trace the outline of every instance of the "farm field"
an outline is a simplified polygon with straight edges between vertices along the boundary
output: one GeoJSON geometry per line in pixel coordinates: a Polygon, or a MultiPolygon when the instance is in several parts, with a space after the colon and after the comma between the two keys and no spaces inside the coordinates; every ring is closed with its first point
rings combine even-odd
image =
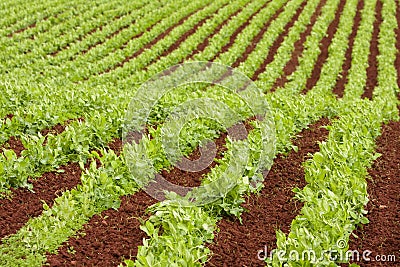
{"type": "Polygon", "coordinates": [[[239,0],[149,1],[95,0],[89,3],[81,0],[31,1],[3,0],[0,12],[0,266],[400,266],[400,1],[394,0],[239,0]],[[206,165],[199,169],[207,153],[210,139],[214,150],[206,165]],[[176,193],[165,194],[156,190],[178,188],[176,193]]]}

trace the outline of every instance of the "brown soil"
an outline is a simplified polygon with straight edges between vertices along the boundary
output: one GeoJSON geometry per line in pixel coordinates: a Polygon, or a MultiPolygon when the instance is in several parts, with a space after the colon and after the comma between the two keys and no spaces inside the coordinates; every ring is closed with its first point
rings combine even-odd
{"type": "Polygon", "coordinates": [[[11,119],[15,116],[12,114],[8,114],[4,117],[4,121],[5,123],[6,119],[13,120],[11,119]]]}
{"type": "MultiPolygon", "coordinates": [[[[300,8],[296,11],[296,13],[287,25],[285,26],[283,31],[279,36],[274,42],[270,48],[268,52],[268,54],[266,58],[263,62],[255,72],[251,78],[253,81],[257,80],[259,75],[265,71],[267,65],[272,62],[276,53],[278,49],[281,45],[288,33],[290,29],[298,19],[306,4],[306,1],[301,4],[300,8]]],[[[246,59],[248,55],[245,55],[246,59]]],[[[255,47],[256,43],[254,43],[255,47]]],[[[257,42],[259,41],[258,39],[257,42]]]]}
{"type": "Polygon", "coordinates": [[[47,137],[49,134],[56,135],[63,133],[68,125],[69,124],[74,121],[78,121],[80,122],[84,121],[84,118],[82,117],[78,118],[65,120],[63,124],[59,123],[55,125],[50,128],[47,128],[40,131],[42,135],[46,137],[44,142],[43,145],[46,145],[47,143],[47,137]]]}
{"type": "Polygon", "coordinates": [[[363,10],[364,6],[364,1],[360,0],[359,1],[357,7],[357,9],[353,26],[352,31],[349,37],[349,40],[348,47],[345,54],[345,60],[342,67],[342,71],[337,81],[337,83],[333,91],[337,96],[338,98],[342,98],[344,94],[345,86],[348,81],[348,73],[351,67],[352,60],[352,56],[354,41],[357,34],[358,30],[361,20],[361,11],[363,10]]]}
{"type": "Polygon", "coordinates": [[[47,255],[47,263],[51,266],[117,266],[124,259],[133,258],[137,253],[138,246],[142,245],[142,240],[148,236],[139,228],[140,224],[140,219],[145,220],[148,216],[145,212],[146,208],[158,202],[143,191],[140,191],[131,196],[125,196],[121,198],[121,207],[117,210],[110,209],[103,212],[99,215],[95,215],[84,227],[81,232],[82,236],[78,233],[77,237],[70,238],[63,246],[59,248],[58,254],[47,255]]]}
{"type": "Polygon", "coordinates": [[[230,20],[242,11],[250,2],[248,2],[245,6],[240,8],[229,17],[222,22],[222,23],[217,26],[212,34],[208,36],[207,37],[202,43],[198,44],[197,49],[195,50],[190,54],[186,57],[186,60],[192,59],[194,55],[195,55],[203,51],[209,44],[209,40],[219,33],[220,31],[228,22],[230,20]]]}
{"type": "MultiPolygon", "coordinates": [[[[191,172],[182,170],[176,167],[172,168],[172,170],[168,171],[164,170],[160,173],[166,180],[172,183],[182,186],[191,187],[195,187],[200,186],[202,177],[209,172],[213,168],[218,165],[216,161],[213,161],[207,168],[201,171],[197,172],[191,172]]],[[[226,150],[226,140],[227,134],[223,133],[214,141],[217,148],[216,159],[222,159],[223,154],[226,150]]],[[[200,151],[198,148],[187,158],[190,160],[195,160],[201,157],[200,151]]]]}
{"type": "Polygon", "coordinates": [[[374,29],[373,31],[372,38],[370,46],[370,53],[368,59],[367,78],[366,84],[363,95],[360,97],[365,98],[372,99],[373,91],[375,87],[376,87],[378,83],[377,78],[378,68],[378,64],[377,57],[379,52],[378,47],[378,41],[380,29],[379,29],[382,22],[382,2],[378,0],[376,6],[375,10],[376,18],[373,25],[374,29]]]}
{"type": "MultiPolygon", "coordinates": [[[[80,183],[80,179],[82,171],[77,163],[70,163],[61,167],[56,171],[44,173],[38,180],[28,179],[28,182],[32,184],[33,188],[33,192],[25,188],[11,188],[12,195],[11,198],[5,199],[0,199],[0,239],[8,235],[16,233],[30,218],[39,216],[43,210],[43,201],[50,207],[53,205],[53,201],[65,191],[73,188],[80,183]]],[[[116,138],[106,146],[115,152],[118,156],[122,149],[122,139],[116,138]]],[[[97,166],[101,166],[100,162],[96,158],[97,166]]],[[[90,162],[86,162],[85,168],[89,166],[90,162]]]]}
{"type": "Polygon", "coordinates": [[[13,150],[16,153],[17,157],[20,157],[23,150],[25,150],[25,148],[23,144],[20,139],[15,138],[17,137],[11,136],[8,141],[2,146],[0,148],[9,149],[13,150]]]}
{"type": "MultiPolygon", "coordinates": [[[[2,146],[0,148],[11,149],[16,153],[18,157],[20,157],[22,152],[25,148],[21,140],[13,136],[11,136],[7,142],[2,146]]],[[[42,130],[41,129],[41,133],[43,136],[47,136],[49,134],[58,135],[56,134],[61,134],[69,123],[75,120],[81,121],[85,120],[82,118],[79,118],[75,119],[70,119],[65,121],[63,125],[59,123],[53,127],[42,130]]],[[[14,118],[12,114],[10,114],[5,117],[9,119],[10,119],[14,118]]],[[[44,142],[44,146],[47,142],[47,138],[44,142]]]]}
{"type": "Polygon", "coordinates": [[[246,199],[246,203],[243,206],[249,211],[242,214],[243,225],[235,219],[227,218],[222,219],[218,225],[220,232],[216,233],[215,241],[209,247],[214,254],[205,266],[265,266],[265,262],[258,259],[258,250],[264,250],[266,245],[269,251],[275,248],[276,240],[276,230],[279,229],[286,233],[288,232],[292,221],[301,209],[303,204],[293,199],[294,195],[292,189],[296,187],[303,188],[306,184],[304,177],[304,170],[302,165],[304,161],[310,158],[309,153],[316,153],[319,149],[318,142],[325,140],[328,134],[327,130],[321,126],[330,124],[328,119],[322,119],[301,132],[293,143],[300,148],[298,152],[291,151],[287,156],[279,155],[275,160],[273,165],[264,182],[264,187],[259,196],[251,195],[246,199]]]}
{"type": "Polygon", "coordinates": [[[122,141],[120,138],[117,138],[115,139],[107,145],[109,149],[113,150],[117,155],[121,155],[120,154],[122,151],[123,142],[122,141]]]}
{"type": "Polygon", "coordinates": [[[321,0],[318,5],[315,11],[310,20],[310,22],[307,26],[305,31],[301,33],[300,38],[295,42],[294,47],[294,51],[292,52],[292,56],[285,66],[283,70],[283,75],[276,80],[275,84],[271,88],[270,92],[274,92],[278,87],[283,87],[288,80],[288,76],[290,76],[296,69],[299,64],[299,58],[302,54],[304,50],[304,44],[307,38],[311,33],[313,27],[317,19],[321,13],[322,7],[326,4],[326,0],[321,0]]]}
{"type": "Polygon", "coordinates": [[[65,191],[74,187],[80,182],[81,170],[77,163],[72,163],[58,169],[64,172],[50,172],[43,174],[41,178],[34,181],[30,180],[32,183],[34,193],[25,188],[11,189],[12,193],[12,199],[0,199],[0,238],[3,238],[8,235],[16,233],[30,218],[38,216],[43,212],[43,202],[44,202],[51,207],[55,198],[62,194],[65,191]]]}
{"type": "Polygon", "coordinates": [[[367,205],[368,214],[366,216],[370,222],[366,225],[361,226],[354,232],[359,238],[352,236],[349,243],[350,249],[359,251],[362,256],[362,251],[369,250],[373,253],[369,257],[374,260],[377,255],[396,255],[396,262],[387,262],[369,261],[354,262],[366,266],[399,266],[400,258],[400,253],[399,249],[400,241],[400,147],[400,122],[392,122],[382,127],[382,134],[377,140],[377,152],[383,154],[373,164],[369,171],[370,178],[367,180],[368,184],[368,192],[370,201],[367,205]]]}
{"type": "Polygon", "coordinates": [[[254,13],[239,27],[238,27],[230,37],[230,38],[229,42],[222,47],[218,52],[218,53],[214,55],[214,57],[209,61],[213,61],[217,58],[222,54],[229,50],[229,48],[233,45],[235,40],[237,37],[243,30],[245,28],[250,24],[252,19],[263,9],[266,7],[271,0],[270,0],[265,3],[254,13]]]}
{"type": "MultiPolygon", "coordinates": [[[[81,54],[85,54],[89,52],[91,50],[99,45],[103,44],[105,41],[110,39],[117,35],[123,30],[129,28],[130,25],[135,23],[135,20],[134,20],[129,24],[124,26],[113,32],[107,36],[106,36],[104,40],[99,40],[95,43],[91,45],[87,48],[81,52],[81,54]]],[[[146,31],[150,30],[150,28],[142,32],[135,35],[125,42],[125,46],[130,40],[137,38],[138,38],[143,35],[146,31]]],[[[153,24],[151,27],[154,26],[153,24]]]]}
{"type": "MultiPolygon", "coordinates": [[[[95,28],[94,28],[85,34],[81,36],[79,36],[76,40],[80,42],[84,38],[93,34],[98,31],[101,31],[103,27],[103,25],[101,25],[95,28]]],[[[68,49],[70,46],[68,42],[67,44],[66,44],[54,51],[49,54],[54,57],[55,56],[62,51],[68,49]]]]}
{"type": "Polygon", "coordinates": [[[346,1],[340,1],[339,6],[335,13],[335,18],[330,24],[327,30],[327,34],[325,36],[321,41],[319,46],[321,51],[318,57],[311,75],[308,79],[305,87],[302,93],[305,94],[314,87],[319,80],[322,68],[326,61],[329,55],[329,47],[335,34],[337,31],[340,20],[341,15],[343,11],[346,1]]]}

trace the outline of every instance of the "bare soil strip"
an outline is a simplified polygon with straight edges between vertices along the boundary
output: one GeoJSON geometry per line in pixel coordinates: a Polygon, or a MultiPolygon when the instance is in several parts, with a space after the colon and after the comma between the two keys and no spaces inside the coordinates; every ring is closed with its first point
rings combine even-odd
{"type": "Polygon", "coordinates": [[[372,38],[370,46],[370,53],[368,59],[367,78],[366,84],[363,95],[360,97],[365,98],[372,99],[373,90],[378,84],[377,78],[378,70],[378,64],[377,57],[379,53],[378,46],[378,42],[380,29],[379,29],[382,22],[383,21],[382,16],[382,2],[378,0],[376,6],[375,10],[376,18],[373,25],[374,29],[373,31],[372,38]]]}
{"type": "Polygon", "coordinates": [[[237,37],[243,30],[245,28],[250,24],[252,19],[263,9],[266,7],[271,0],[269,0],[259,9],[248,18],[245,23],[244,23],[239,27],[235,30],[235,31],[230,37],[230,38],[229,42],[222,47],[221,50],[219,50],[217,54],[215,54],[213,58],[209,61],[215,61],[215,59],[219,57],[222,53],[224,53],[229,50],[230,47],[234,44],[235,40],[237,37]]]}
{"type": "MultiPolygon", "coordinates": [[[[174,184],[182,186],[191,187],[195,187],[200,186],[202,177],[210,171],[210,170],[218,165],[217,161],[213,161],[207,168],[201,171],[197,172],[191,172],[185,171],[175,167],[168,171],[164,170],[160,173],[166,180],[174,184]]],[[[226,140],[227,134],[223,132],[215,141],[217,152],[215,158],[218,159],[223,159],[223,154],[226,150],[226,140]]],[[[192,161],[200,158],[201,154],[198,148],[187,158],[192,161]]]]}
{"type": "Polygon", "coordinates": [[[357,34],[358,30],[361,20],[361,11],[363,10],[364,6],[364,2],[363,0],[359,0],[355,17],[354,24],[352,31],[349,37],[349,40],[348,47],[345,54],[345,60],[342,67],[343,69],[337,81],[337,83],[333,90],[333,91],[337,96],[338,98],[342,98],[344,94],[344,90],[345,86],[348,81],[348,73],[351,67],[352,60],[352,56],[354,41],[357,34]]]}
{"type": "Polygon", "coordinates": [[[258,250],[264,251],[265,247],[270,251],[275,248],[276,240],[276,230],[279,229],[288,234],[288,232],[292,221],[301,209],[303,204],[293,199],[294,195],[292,189],[296,187],[303,188],[306,184],[304,177],[304,170],[302,165],[304,161],[310,158],[309,153],[314,153],[320,150],[318,143],[326,139],[328,134],[328,130],[320,127],[329,124],[329,119],[322,119],[301,132],[298,139],[294,140],[294,145],[298,146],[298,152],[291,151],[287,156],[282,155],[278,155],[273,165],[264,182],[264,187],[259,195],[250,195],[243,206],[249,211],[242,214],[243,225],[235,219],[227,218],[222,219],[217,226],[221,231],[217,233],[213,243],[209,247],[214,254],[205,266],[265,266],[265,262],[258,259],[258,250]]]}
{"type": "Polygon", "coordinates": [[[0,147],[0,150],[5,149],[10,149],[14,151],[16,153],[17,157],[20,157],[23,150],[25,150],[25,148],[23,144],[20,139],[17,139],[17,138],[13,136],[9,138],[9,140],[0,147]]]}
{"type": "Polygon", "coordinates": [[[327,33],[323,39],[321,40],[320,45],[321,51],[318,57],[311,75],[308,79],[305,87],[302,93],[305,94],[314,87],[319,80],[322,68],[326,61],[329,55],[329,47],[335,34],[337,31],[340,20],[341,15],[343,11],[346,1],[342,0],[339,4],[337,11],[336,11],[334,20],[330,24],[327,30],[327,33]]]}
{"type": "Polygon", "coordinates": [[[369,202],[366,208],[369,212],[366,216],[370,222],[366,225],[361,226],[353,233],[359,237],[351,236],[349,244],[351,250],[357,250],[360,254],[360,261],[354,262],[362,266],[399,266],[400,258],[399,243],[400,245],[400,145],[400,122],[392,122],[382,127],[382,134],[377,140],[377,152],[383,154],[373,164],[369,171],[368,188],[369,202]],[[372,251],[368,257],[371,261],[362,260],[362,253],[367,250],[372,251]],[[395,255],[396,262],[390,259],[391,255],[395,255]],[[380,256],[380,262],[376,257],[380,256]]]}
{"type": "Polygon", "coordinates": [[[142,190],[131,196],[125,196],[121,198],[121,207],[117,210],[110,209],[101,213],[100,215],[95,215],[84,227],[81,232],[75,237],[69,239],[69,241],[59,248],[58,254],[47,255],[47,264],[50,266],[117,266],[123,259],[132,258],[136,255],[138,246],[142,245],[143,238],[146,238],[146,234],[139,227],[141,223],[139,219],[145,220],[148,216],[145,211],[147,207],[158,202],[142,190]]]}
{"type": "Polygon", "coordinates": [[[42,213],[44,203],[51,207],[55,198],[62,194],[65,191],[71,189],[80,183],[81,169],[77,163],[72,163],[58,169],[64,172],[50,172],[46,173],[39,179],[32,181],[33,189],[34,193],[25,188],[12,189],[12,199],[0,199],[0,239],[8,235],[16,233],[30,218],[38,216],[42,213]]]}
{"type": "Polygon", "coordinates": [[[317,7],[315,12],[312,16],[308,25],[305,31],[301,33],[299,40],[295,41],[294,48],[291,59],[287,63],[283,70],[283,75],[279,78],[277,80],[269,92],[274,92],[278,87],[282,87],[286,84],[288,76],[290,76],[296,69],[299,64],[299,58],[302,54],[304,49],[304,44],[307,38],[311,33],[312,29],[318,18],[321,13],[322,7],[326,4],[326,0],[321,0],[317,7]]]}
{"type": "MultiPolygon", "coordinates": [[[[293,26],[304,9],[305,5],[306,5],[307,1],[306,1],[301,4],[300,8],[296,11],[296,13],[291,20],[285,27],[284,30],[274,42],[270,48],[267,57],[255,72],[251,78],[253,81],[257,80],[259,75],[265,71],[267,65],[272,62],[276,53],[278,49],[281,45],[287,35],[289,31],[293,26]]],[[[250,53],[246,54],[244,54],[243,59],[243,63],[250,53]]],[[[256,46],[256,43],[253,43],[249,46],[256,46]]],[[[265,28],[263,33],[268,29],[266,28],[265,28]]],[[[258,38],[257,42],[260,40],[258,38]]],[[[254,47],[252,50],[249,51],[253,51],[254,47]]],[[[246,51],[247,53],[247,48],[246,51]]]]}
{"type": "MultiPolygon", "coordinates": [[[[44,173],[40,178],[34,180],[30,179],[27,181],[33,185],[33,192],[25,188],[11,189],[12,193],[11,198],[0,199],[0,239],[1,239],[8,235],[16,233],[29,219],[40,215],[43,210],[43,204],[45,203],[51,208],[55,198],[61,195],[64,191],[73,189],[75,187],[82,181],[80,179],[82,171],[77,163],[70,163],[61,167],[56,171],[44,173]]],[[[106,146],[115,152],[118,156],[122,149],[122,141],[119,139],[115,139],[106,146]]],[[[89,166],[90,162],[88,162],[85,167],[89,166]]],[[[100,166],[100,162],[98,161],[98,166],[100,166]]]]}

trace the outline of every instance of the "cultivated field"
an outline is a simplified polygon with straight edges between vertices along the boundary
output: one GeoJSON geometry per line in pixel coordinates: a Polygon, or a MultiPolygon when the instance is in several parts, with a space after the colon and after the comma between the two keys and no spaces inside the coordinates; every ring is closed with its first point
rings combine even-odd
{"type": "MultiPolygon", "coordinates": [[[[197,0],[190,1],[150,0],[39,1],[3,0],[0,7],[0,266],[302,266],[400,266],[400,4],[398,0],[197,0]],[[167,92],[145,91],[141,86],[155,75],[164,83],[181,69],[174,65],[200,61],[226,65],[248,77],[233,93],[224,85],[232,85],[232,70],[213,77],[214,84],[183,84],[167,92]],[[160,173],[169,183],[187,187],[215,185],[222,191],[226,177],[235,184],[214,201],[203,205],[173,205],[181,196],[167,194],[168,200],[160,201],[149,195],[137,180],[151,178],[160,173]],[[170,161],[163,137],[169,134],[179,141],[179,150],[185,158],[195,161],[200,158],[206,140],[214,140],[216,153],[207,167],[195,172],[177,166],[178,159],[170,161]],[[125,115],[160,92],[160,98],[149,113],[138,140],[126,142],[136,132],[126,131],[128,117],[135,121],[143,118],[125,115]],[[203,116],[188,103],[202,103],[205,98],[209,109],[216,102],[227,108],[213,111],[225,124],[203,116]],[[199,115],[180,128],[169,116],[186,103],[187,114],[199,115]],[[247,135],[242,139],[230,138],[229,129],[236,125],[244,126],[247,135]],[[249,109],[268,103],[267,118],[261,119],[249,109]],[[263,137],[267,132],[271,138],[268,143],[263,137]]],[[[210,63],[197,72],[205,72],[210,63]]]]}

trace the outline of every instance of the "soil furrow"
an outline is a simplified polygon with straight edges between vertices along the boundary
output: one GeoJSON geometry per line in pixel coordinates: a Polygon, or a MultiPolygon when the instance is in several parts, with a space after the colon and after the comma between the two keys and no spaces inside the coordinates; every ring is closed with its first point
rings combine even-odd
{"type": "MultiPolygon", "coordinates": [[[[183,170],[179,168],[175,167],[168,171],[163,169],[160,174],[168,181],[174,184],[182,186],[191,187],[195,187],[200,186],[202,177],[210,171],[210,170],[218,165],[217,161],[213,161],[208,167],[201,171],[197,172],[191,172],[183,170]]],[[[222,159],[223,154],[226,150],[226,140],[227,134],[223,132],[214,142],[216,145],[216,152],[215,159],[222,159]]],[[[192,161],[199,159],[201,155],[200,151],[198,148],[187,158],[192,161]]]]}
{"type": "Polygon", "coordinates": [[[363,0],[359,0],[357,7],[357,9],[351,34],[350,33],[348,47],[345,54],[345,60],[342,67],[342,71],[339,77],[340,77],[337,81],[336,85],[333,90],[333,91],[336,95],[338,98],[342,98],[344,94],[344,92],[345,86],[348,81],[348,73],[351,67],[352,61],[352,56],[354,41],[357,34],[358,30],[361,20],[361,11],[363,10],[364,6],[364,2],[363,0]]]}
{"type": "Polygon", "coordinates": [[[41,178],[28,182],[32,182],[34,193],[25,188],[11,189],[12,193],[11,199],[0,199],[0,238],[3,238],[8,235],[16,233],[30,218],[38,216],[43,212],[43,204],[45,203],[51,207],[55,198],[62,194],[65,191],[74,187],[80,182],[81,170],[77,163],[72,163],[58,169],[60,172],[50,172],[43,174],[41,178]]]}
{"type": "Polygon", "coordinates": [[[265,262],[257,257],[265,257],[259,251],[264,251],[266,247],[269,252],[276,247],[276,230],[279,229],[286,233],[288,233],[292,221],[301,209],[303,204],[293,199],[294,195],[293,188],[297,187],[301,188],[305,186],[306,182],[304,178],[304,170],[302,165],[304,161],[310,158],[309,153],[314,153],[320,150],[318,143],[326,139],[328,134],[328,130],[320,127],[329,124],[329,119],[322,119],[301,132],[298,139],[294,140],[294,144],[299,148],[298,152],[291,151],[287,156],[278,155],[271,169],[265,178],[264,187],[259,195],[250,195],[243,206],[248,210],[241,215],[244,224],[240,224],[237,219],[225,218],[218,223],[219,232],[215,236],[214,243],[208,246],[214,254],[205,266],[265,266],[265,262]]]}
{"type": "Polygon", "coordinates": [[[329,47],[335,34],[336,34],[340,20],[346,1],[342,0],[339,4],[337,11],[335,13],[335,17],[328,27],[326,36],[320,41],[320,53],[315,64],[311,75],[306,82],[306,86],[302,92],[304,94],[305,94],[314,87],[319,80],[322,68],[326,61],[329,55],[329,47]]]}
{"type": "MultiPolygon", "coordinates": [[[[108,35],[103,39],[97,41],[93,44],[89,45],[88,48],[85,49],[81,51],[81,54],[85,54],[90,51],[90,50],[103,43],[107,40],[112,38],[118,34],[123,30],[127,29],[128,28],[133,24],[135,23],[136,19],[132,19],[131,22],[125,25],[113,32],[108,35]]],[[[103,27],[107,24],[106,23],[102,23],[104,24],[98,26],[82,36],[81,36],[76,40],[78,41],[82,41],[82,39],[86,38],[91,35],[92,35],[98,31],[102,31],[103,27]]],[[[68,48],[70,44],[68,44],[59,50],[55,51],[50,55],[55,56],[62,51],[68,48]]],[[[123,17],[120,15],[118,15],[112,19],[116,21],[123,17]]],[[[129,16],[132,12],[128,12],[128,13],[123,16],[129,16]]],[[[131,38],[137,38],[135,36],[131,38]]],[[[143,34],[144,32],[140,33],[143,34]]]]}
{"type": "Polygon", "coordinates": [[[235,40],[237,37],[243,30],[245,28],[249,25],[254,17],[261,12],[261,10],[265,8],[271,0],[270,0],[265,3],[254,13],[239,27],[235,30],[235,31],[230,37],[230,38],[229,42],[222,47],[218,52],[218,53],[214,55],[214,57],[209,61],[215,61],[215,59],[219,57],[222,53],[224,53],[229,50],[230,47],[234,44],[235,40]]]}
{"type": "MultiPolygon", "coordinates": [[[[25,188],[10,189],[12,193],[10,198],[0,199],[0,239],[1,239],[8,235],[16,233],[31,218],[39,216],[43,210],[43,204],[45,203],[50,207],[52,207],[54,200],[64,192],[64,191],[73,189],[81,182],[80,178],[82,172],[78,163],[70,163],[61,167],[56,171],[44,173],[40,178],[34,180],[28,178],[28,182],[32,184],[33,192],[25,188]]],[[[115,139],[106,146],[118,155],[120,154],[122,147],[122,141],[119,139],[115,139]]],[[[89,160],[84,167],[88,167],[90,163],[89,160]]],[[[100,162],[98,161],[98,166],[100,166],[100,162]]]]}
{"type": "Polygon", "coordinates": [[[10,149],[14,151],[16,153],[17,157],[20,157],[23,150],[24,152],[25,148],[23,144],[20,139],[17,138],[13,136],[11,136],[7,142],[3,144],[0,148],[0,150],[5,149],[10,149]]]}
{"type": "MultiPolygon", "coordinates": [[[[266,58],[263,62],[255,72],[251,78],[253,81],[257,80],[259,75],[265,71],[267,65],[272,62],[277,51],[287,35],[290,29],[298,19],[303,10],[306,5],[307,1],[306,1],[301,4],[300,8],[296,11],[296,13],[291,20],[285,27],[283,31],[279,36],[274,42],[268,52],[268,54],[266,58]]],[[[243,62],[248,56],[249,55],[245,55],[243,61],[240,62],[243,62]]],[[[264,33],[266,29],[265,27],[264,31],[264,33]]],[[[247,48],[246,51],[247,53],[247,48]]]]}
{"type": "Polygon", "coordinates": [[[131,196],[125,196],[121,198],[121,207],[117,210],[110,209],[103,212],[99,215],[95,215],[84,227],[80,233],[82,236],[78,233],[76,237],[71,238],[58,250],[58,254],[47,255],[47,264],[50,266],[117,266],[124,259],[133,258],[137,253],[138,246],[142,245],[142,241],[147,235],[138,227],[141,225],[140,220],[145,220],[148,216],[146,213],[146,208],[158,202],[143,191],[140,191],[131,196]]]}
{"type": "Polygon", "coordinates": [[[376,18],[373,25],[374,28],[370,45],[370,53],[368,59],[368,63],[369,65],[367,69],[367,76],[366,85],[364,89],[364,92],[361,97],[364,98],[372,99],[373,91],[375,87],[376,87],[378,83],[377,79],[378,69],[378,62],[377,57],[379,53],[378,46],[378,42],[380,29],[379,29],[382,22],[383,21],[382,16],[382,2],[378,0],[376,5],[375,12],[376,18]]]}
{"type": "MultiPolygon", "coordinates": [[[[87,48],[82,51],[81,54],[85,54],[96,47],[104,43],[108,40],[114,37],[120,33],[122,31],[126,29],[130,26],[135,23],[135,20],[132,20],[131,24],[126,25],[118,29],[105,37],[104,40],[100,40],[91,45],[87,48]]],[[[144,34],[144,32],[150,30],[150,28],[142,32],[137,34],[130,38],[127,42],[130,40],[137,38],[138,38],[144,34]]]]}
{"type": "Polygon", "coordinates": [[[283,87],[288,80],[288,76],[290,76],[296,69],[299,64],[299,59],[303,52],[304,48],[304,44],[307,38],[311,33],[312,29],[318,18],[321,13],[322,7],[326,4],[326,0],[321,0],[318,5],[310,20],[310,22],[307,26],[306,30],[302,32],[299,39],[295,42],[294,46],[294,50],[293,50],[291,59],[288,61],[283,70],[283,75],[276,80],[275,84],[271,88],[270,92],[274,92],[278,87],[283,87]]]}
{"type": "Polygon", "coordinates": [[[373,164],[369,170],[368,187],[369,202],[366,208],[369,212],[366,216],[369,220],[368,224],[359,227],[354,233],[358,237],[351,236],[349,244],[351,250],[357,250],[360,254],[360,260],[354,262],[363,266],[399,266],[400,256],[399,246],[400,242],[400,143],[400,122],[391,122],[382,127],[382,135],[377,140],[377,152],[383,154],[373,164]],[[362,253],[368,250],[372,252],[367,256],[372,260],[367,262],[367,258],[362,258],[362,253]],[[377,262],[375,257],[379,255],[383,260],[386,256],[386,261],[377,262]],[[388,260],[389,255],[395,255],[396,262],[388,260]]]}

